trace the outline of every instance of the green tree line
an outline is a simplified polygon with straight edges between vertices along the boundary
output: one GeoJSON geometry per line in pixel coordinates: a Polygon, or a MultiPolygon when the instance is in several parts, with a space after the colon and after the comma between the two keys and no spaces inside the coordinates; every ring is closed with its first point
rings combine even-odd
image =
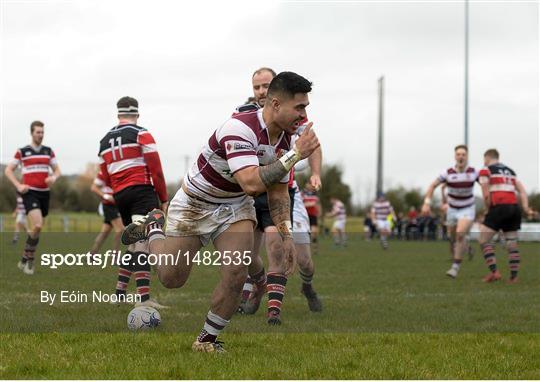
{"type": "MultiPolygon", "coordinates": [[[[98,208],[99,200],[97,196],[89,190],[97,171],[95,164],[89,164],[83,174],[64,176],[60,177],[51,189],[51,195],[50,206],[51,210],[95,212],[98,208]]],[[[321,176],[323,185],[319,195],[324,211],[328,211],[331,207],[330,198],[335,197],[342,201],[350,214],[363,214],[370,208],[370,204],[362,206],[353,206],[351,188],[343,180],[343,169],[337,165],[328,165],[323,167],[321,176]]],[[[423,190],[416,188],[406,188],[401,186],[386,190],[385,195],[392,204],[396,212],[406,212],[412,205],[419,210],[423,201],[423,190]]],[[[16,190],[4,175],[4,166],[0,166],[0,212],[11,212],[16,207],[16,190]]],[[[536,192],[529,195],[530,206],[536,211],[540,211],[540,193],[536,192]]],[[[301,189],[309,179],[309,173],[299,173],[296,178],[301,189]]],[[[167,185],[169,198],[173,197],[179,187],[180,183],[171,183],[167,185]]]]}

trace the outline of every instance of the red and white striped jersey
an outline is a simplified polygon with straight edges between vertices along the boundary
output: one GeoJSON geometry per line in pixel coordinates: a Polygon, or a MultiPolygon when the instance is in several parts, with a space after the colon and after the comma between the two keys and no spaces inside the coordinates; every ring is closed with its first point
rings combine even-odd
{"type": "Polygon", "coordinates": [[[309,216],[318,216],[319,214],[319,207],[318,209],[319,202],[319,198],[316,192],[314,191],[310,191],[304,190],[302,194],[303,201],[309,216]]]}
{"type": "Polygon", "coordinates": [[[480,172],[480,184],[489,184],[489,188],[491,205],[510,204],[517,204],[516,189],[516,174],[513,170],[501,163],[497,163],[484,168],[480,172]]]}
{"type": "Polygon", "coordinates": [[[45,183],[45,179],[49,176],[49,170],[55,168],[57,163],[55,155],[53,151],[50,147],[44,146],[35,147],[28,145],[17,150],[11,162],[13,164],[17,167],[22,166],[22,183],[29,186],[29,189],[37,191],[49,191],[49,186],[45,183]]]}
{"type": "Polygon", "coordinates": [[[344,205],[342,201],[337,200],[332,204],[332,208],[331,215],[334,216],[335,220],[345,220],[346,218],[346,210],[344,205]]]}
{"type": "MultiPolygon", "coordinates": [[[[99,171],[95,179],[94,180],[94,184],[98,187],[99,187],[102,193],[107,194],[112,196],[113,194],[113,190],[110,186],[105,180],[101,171],[99,171]]],[[[111,205],[115,205],[114,197],[110,200],[106,199],[102,199],[102,203],[104,204],[111,205]]]]}
{"type": "MultiPolygon", "coordinates": [[[[291,136],[283,132],[275,145],[270,145],[268,131],[262,117],[262,109],[254,111],[236,113],[213,133],[184,179],[188,192],[204,200],[214,203],[229,203],[237,201],[245,197],[245,193],[233,176],[235,172],[251,166],[263,166],[275,162],[284,151],[290,150],[291,136]]],[[[280,182],[286,184],[289,180],[289,173],[280,182]]]]}
{"type": "Polygon", "coordinates": [[[372,211],[375,215],[375,219],[378,220],[387,220],[388,215],[393,214],[394,212],[393,208],[389,201],[387,200],[377,200],[373,203],[372,207],[372,211]]]}
{"type": "Polygon", "coordinates": [[[472,167],[467,167],[464,172],[459,172],[453,167],[444,171],[438,178],[439,181],[447,184],[447,189],[448,203],[450,207],[459,209],[469,207],[473,205],[475,201],[473,192],[474,184],[478,179],[478,172],[472,167]]]}
{"type": "Polygon", "coordinates": [[[110,185],[115,194],[128,187],[138,185],[153,185],[161,202],[166,202],[168,199],[165,181],[159,156],[154,138],[147,129],[133,124],[120,124],[109,131],[100,142],[99,156],[101,173],[105,182],[110,185]]]}

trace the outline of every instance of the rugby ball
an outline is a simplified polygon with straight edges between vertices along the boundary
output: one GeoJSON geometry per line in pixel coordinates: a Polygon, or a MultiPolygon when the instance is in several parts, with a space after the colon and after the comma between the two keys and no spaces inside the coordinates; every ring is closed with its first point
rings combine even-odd
{"type": "Polygon", "coordinates": [[[129,314],[127,318],[127,324],[129,329],[133,331],[148,330],[156,327],[160,325],[161,321],[161,317],[159,312],[155,309],[151,307],[139,306],[141,307],[135,307],[129,314]]]}

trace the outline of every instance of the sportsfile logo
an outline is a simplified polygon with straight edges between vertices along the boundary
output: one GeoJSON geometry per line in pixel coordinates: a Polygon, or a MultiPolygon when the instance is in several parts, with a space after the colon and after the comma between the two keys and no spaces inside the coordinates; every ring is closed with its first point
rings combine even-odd
{"type": "Polygon", "coordinates": [[[109,266],[121,266],[146,265],[155,266],[168,265],[191,264],[208,266],[213,265],[219,266],[224,265],[238,265],[243,264],[247,266],[251,264],[251,251],[207,251],[209,250],[192,252],[179,250],[176,254],[164,253],[155,254],[151,253],[143,256],[134,257],[131,253],[122,253],[122,251],[108,250],[102,254],[86,252],[87,253],[68,253],[64,254],[44,253],[40,255],[40,265],[52,269],[57,269],[63,266],[95,266],[103,269],[109,266]]]}

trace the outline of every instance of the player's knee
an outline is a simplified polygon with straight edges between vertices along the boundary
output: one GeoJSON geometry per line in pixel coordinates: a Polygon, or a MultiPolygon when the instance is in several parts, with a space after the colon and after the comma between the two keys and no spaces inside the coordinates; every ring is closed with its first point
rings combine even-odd
{"type": "Polygon", "coordinates": [[[36,234],[38,234],[42,231],[43,225],[43,223],[41,222],[37,223],[36,223],[33,228],[33,232],[36,234]]]}
{"type": "Polygon", "coordinates": [[[466,233],[462,232],[458,232],[456,235],[456,241],[460,243],[464,242],[466,237],[466,233]]]}
{"type": "Polygon", "coordinates": [[[163,286],[169,289],[179,288],[183,286],[187,281],[187,277],[183,277],[180,273],[164,269],[165,268],[157,268],[158,277],[163,286]]]}

